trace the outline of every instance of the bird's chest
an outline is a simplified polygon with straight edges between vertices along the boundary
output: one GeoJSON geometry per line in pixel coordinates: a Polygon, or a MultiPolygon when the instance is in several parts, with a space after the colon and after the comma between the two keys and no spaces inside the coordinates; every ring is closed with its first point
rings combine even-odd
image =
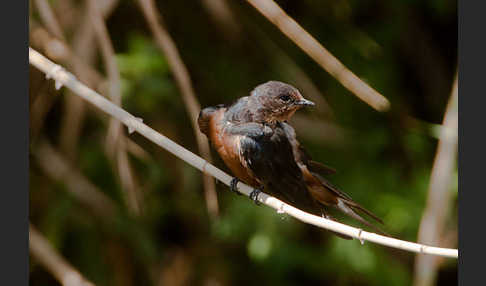
{"type": "Polygon", "coordinates": [[[211,123],[211,128],[212,130],[210,138],[213,146],[216,150],[226,165],[233,173],[237,177],[241,180],[250,185],[257,187],[261,185],[248,168],[245,161],[242,157],[241,146],[241,135],[236,135],[229,132],[230,123],[222,121],[222,114],[214,117],[214,122],[211,123]]]}

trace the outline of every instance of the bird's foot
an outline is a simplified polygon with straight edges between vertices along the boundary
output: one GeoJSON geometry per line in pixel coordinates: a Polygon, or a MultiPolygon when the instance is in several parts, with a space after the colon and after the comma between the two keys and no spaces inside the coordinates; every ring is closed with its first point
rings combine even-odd
{"type": "Polygon", "coordinates": [[[257,205],[261,205],[260,200],[259,202],[258,197],[261,192],[261,190],[256,188],[249,194],[249,198],[254,201],[255,204],[257,205]]]}
{"type": "Polygon", "coordinates": [[[233,178],[230,183],[230,190],[238,195],[242,195],[237,189],[237,185],[240,180],[238,178],[234,177],[233,178]]]}

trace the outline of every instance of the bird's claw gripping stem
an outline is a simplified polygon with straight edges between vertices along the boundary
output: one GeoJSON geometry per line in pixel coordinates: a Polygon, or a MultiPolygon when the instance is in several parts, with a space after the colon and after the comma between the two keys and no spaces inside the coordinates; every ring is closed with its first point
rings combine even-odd
{"type": "Polygon", "coordinates": [[[249,197],[252,201],[253,200],[256,205],[261,205],[260,201],[258,199],[259,193],[260,195],[261,191],[260,189],[255,189],[250,193],[249,197]]]}
{"type": "Polygon", "coordinates": [[[235,177],[231,180],[230,185],[230,190],[238,195],[242,195],[237,189],[237,185],[240,180],[237,178],[235,177]]]}

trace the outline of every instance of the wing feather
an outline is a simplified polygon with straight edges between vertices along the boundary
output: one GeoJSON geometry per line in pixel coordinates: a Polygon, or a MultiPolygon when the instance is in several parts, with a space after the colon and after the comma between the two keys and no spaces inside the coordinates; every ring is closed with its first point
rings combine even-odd
{"type": "Polygon", "coordinates": [[[317,215],[323,214],[321,208],[308,192],[301,171],[294,158],[291,144],[288,139],[283,129],[279,127],[273,128],[271,132],[264,132],[264,129],[270,127],[262,125],[258,126],[255,125],[251,127],[258,129],[250,132],[245,132],[246,136],[241,136],[240,149],[242,153],[242,157],[255,176],[264,184],[266,192],[294,206],[317,215]]]}

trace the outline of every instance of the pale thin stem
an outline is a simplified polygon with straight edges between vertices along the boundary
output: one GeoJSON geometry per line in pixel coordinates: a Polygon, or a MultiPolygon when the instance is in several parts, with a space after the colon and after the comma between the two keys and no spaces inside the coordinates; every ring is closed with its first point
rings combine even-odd
{"type": "MultiPolygon", "coordinates": [[[[80,36],[79,45],[75,44],[75,51],[71,50],[69,46],[64,42],[50,35],[45,29],[41,27],[31,19],[32,30],[31,35],[31,42],[35,45],[39,47],[53,60],[65,63],[71,63],[72,67],[79,79],[87,85],[96,86],[100,86],[107,81],[99,72],[88,64],[92,58],[91,51],[93,47],[82,44],[84,38],[94,40],[94,34],[86,31],[92,31],[91,21],[86,21],[90,24],[89,29],[85,28],[75,35],[87,35],[85,36],[80,36]]],[[[69,143],[61,142],[61,148],[72,160],[71,152],[66,151],[65,145],[71,146],[76,144],[79,132],[75,132],[76,126],[81,126],[81,120],[85,117],[79,113],[84,113],[84,108],[80,107],[86,104],[82,99],[76,96],[70,96],[66,98],[66,111],[64,112],[66,117],[62,122],[61,133],[60,139],[69,138],[69,143]]],[[[32,134],[37,134],[39,129],[42,125],[45,114],[49,111],[51,105],[51,101],[44,103],[46,100],[43,96],[39,96],[32,105],[31,112],[31,126],[34,131],[32,134]]],[[[150,156],[147,152],[127,137],[127,150],[133,155],[143,160],[149,160],[150,156]]],[[[112,9],[116,1],[110,0],[111,5],[106,7],[112,9]]],[[[106,115],[97,109],[93,109],[100,115],[106,115]]],[[[105,14],[110,11],[101,11],[105,14]]],[[[47,94],[49,97],[54,95],[47,94]]]]}
{"type": "Polygon", "coordinates": [[[30,224],[29,225],[29,246],[30,252],[35,260],[36,260],[44,267],[64,286],[94,286],[94,284],[81,275],[79,271],[78,271],[63,258],[49,243],[47,239],[30,224]]]}
{"type": "Polygon", "coordinates": [[[258,26],[254,24],[253,28],[263,42],[264,41],[269,46],[268,50],[273,56],[274,60],[281,68],[281,70],[285,70],[287,73],[286,77],[289,82],[299,88],[301,88],[304,93],[304,97],[308,98],[316,104],[315,109],[318,112],[330,118],[334,116],[331,108],[324,96],[315,85],[312,80],[290,56],[269,38],[268,38],[258,26]]]}
{"type": "Polygon", "coordinates": [[[233,14],[226,0],[201,0],[203,6],[217,23],[218,28],[222,29],[227,37],[234,39],[241,35],[241,28],[233,14]]]}
{"type": "Polygon", "coordinates": [[[45,87],[41,87],[43,88],[36,90],[37,95],[32,104],[30,104],[30,117],[29,115],[30,123],[30,136],[29,140],[31,143],[34,142],[42,129],[47,114],[51,108],[54,104],[56,99],[56,95],[47,91],[45,87]]]}
{"type": "Polygon", "coordinates": [[[389,109],[390,103],[385,97],[372,88],[347,68],[312,36],[295,21],[290,17],[272,0],[246,0],[252,5],[263,15],[275,25],[289,38],[304,51],[322,67],[334,77],[345,87],[353,93],[359,98],[374,108],[379,111],[385,111],[389,109]]]}
{"type": "MultiPolygon", "coordinates": [[[[43,39],[43,42],[51,45],[45,45],[46,50],[50,56],[54,55],[66,58],[69,67],[73,69],[83,81],[86,81],[86,74],[80,73],[80,67],[84,61],[79,61],[78,57],[72,55],[67,45],[63,44],[65,42],[65,38],[63,34],[63,30],[55,16],[49,4],[46,0],[36,0],[36,5],[42,20],[49,32],[53,35],[55,40],[46,40],[52,38],[43,31],[36,30],[37,34],[33,33],[33,37],[37,36],[43,39]]],[[[68,109],[64,116],[67,119],[62,121],[61,128],[61,146],[67,156],[72,160],[74,160],[76,156],[76,144],[81,128],[81,120],[79,115],[82,114],[83,106],[82,102],[77,97],[69,96],[67,100],[66,99],[68,106],[73,108],[68,109]]]]}
{"type": "Polygon", "coordinates": [[[85,83],[97,86],[103,79],[102,75],[97,71],[86,63],[77,53],[73,52],[65,42],[53,36],[43,28],[38,25],[34,20],[30,20],[32,27],[30,38],[32,45],[42,49],[48,57],[58,62],[69,64],[80,78],[85,83]]]}
{"type": "MultiPolygon", "coordinates": [[[[97,53],[93,24],[91,20],[91,14],[88,5],[83,10],[81,18],[79,22],[79,26],[73,34],[72,44],[74,53],[77,56],[73,59],[73,71],[78,75],[83,82],[87,82],[89,86],[98,87],[98,89],[105,80],[100,77],[90,79],[90,75],[97,71],[91,67],[95,61],[97,53]],[[80,60],[74,61],[76,57],[80,60]],[[91,80],[95,80],[91,85],[91,80]]],[[[84,122],[86,115],[85,103],[79,97],[73,96],[68,96],[64,102],[64,117],[61,123],[61,135],[59,136],[61,149],[71,159],[77,158],[78,152],[78,144],[84,122]]],[[[106,19],[108,14],[112,12],[119,0],[100,0],[96,2],[101,12],[106,19]]]]}
{"type": "MultiPolygon", "coordinates": [[[[126,111],[110,102],[100,95],[80,82],[70,73],[29,47],[29,62],[50,77],[64,85],[76,94],[120,121],[129,128],[137,132],[148,139],[206,174],[210,175],[229,186],[233,177],[227,174],[205,160],[179,145],[148,126],[126,111]]],[[[304,222],[358,239],[361,241],[368,241],[391,247],[418,253],[430,254],[454,258],[458,258],[458,250],[454,249],[434,247],[401,240],[369,232],[334,221],[310,214],[300,210],[264,193],[260,193],[258,200],[281,213],[286,213],[304,222]]],[[[253,191],[253,188],[240,182],[237,185],[238,191],[247,196],[253,191]]]]}
{"type": "MultiPolygon", "coordinates": [[[[140,214],[140,208],[141,196],[139,188],[136,184],[135,177],[132,170],[126,150],[126,145],[125,136],[123,135],[120,122],[112,118],[109,125],[106,143],[106,150],[108,155],[116,163],[119,176],[123,189],[127,194],[127,203],[131,210],[136,214],[140,214]]],[[[116,105],[121,106],[120,76],[116,61],[115,53],[101,12],[95,0],[88,0],[88,8],[91,14],[91,18],[96,37],[100,48],[105,67],[107,71],[109,83],[109,97],[116,105]]]]}
{"type": "MultiPolygon", "coordinates": [[[[332,118],[333,113],[329,105],[322,94],[312,81],[293,59],[288,56],[283,50],[264,34],[260,27],[253,23],[252,22],[251,28],[259,38],[259,40],[264,42],[264,47],[266,47],[274,60],[278,65],[283,66],[281,70],[287,70],[285,76],[287,80],[297,87],[302,88],[306,98],[308,97],[311,100],[316,103],[315,111],[332,118]]],[[[225,0],[206,0],[202,2],[210,13],[221,22],[224,22],[226,18],[230,19],[238,28],[238,30],[242,30],[235,19],[225,0]],[[225,12],[217,12],[224,7],[225,12]],[[227,17],[223,16],[226,14],[230,15],[227,17]]]]}
{"type": "MultiPolygon", "coordinates": [[[[332,110],[322,94],[312,81],[293,59],[288,56],[284,51],[267,37],[256,24],[252,24],[252,28],[257,35],[264,43],[275,62],[282,66],[282,70],[286,70],[288,74],[286,77],[288,81],[298,88],[302,88],[305,94],[305,97],[316,103],[315,110],[329,117],[333,117],[333,113],[332,110]]],[[[225,31],[231,30],[231,37],[235,37],[235,35],[241,33],[241,28],[237,20],[225,0],[203,0],[202,2],[208,11],[223,27],[225,31]]]]}
{"type": "Polygon", "coordinates": [[[129,138],[127,136],[126,141],[126,147],[129,152],[135,157],[142,161],[153,161],[153,159],[150,154],[149,152],[148,152],[135,142],[129,138]]]}
{"type": "Polygon", "coordinates": [[[46,26],[50,33],[52,34],[59,39],[63,40],[65,39],[61,28],[60,27],[59,23],[54,14],[49,4],[46,0],[35,0],[35,3],[41,19],[46,26]]]}
{"type": "MultiPolygon", "coordinates": [[[[102,17],[113,8],[117,1],[112,0],[104,1],[93,1],[89,0],[86,18],[91,21],[83,21],[90,24],[81,26],[81,32],[76,39],[77,54],[81,54],[86,58],[93,58],[94,55],[92,46],[85,46],[89,42],[86,38],[92,38],[96,36],[100,45],[104,61],[108,72],[109,92],[110,97],[117,105],[121,105],[120,80],[118,69],[116,65],[113,48],[102,17]],[[85,47],[81,51],[79,47],[85,47]],[[85,38],[80,41],[80,37],[85,38]]],[[[110,122],[107,141],[107,150],[109,157],[113,159],[116,153],[115,161],[123,188],[127,192],[128,204],[134,213],[140,213],[140,208],[139,203],[141,199],[138,193],[138,189],[125,148],[126,142],[121,142],[125,139],[121,132],[121,127],[120,123],[112,119],[110,122]]],[[[77,151],[76,146],[84,117],[84,103],[71,96],[66,101],[66,119],[61,128],[61,133],[65,136],[60,136],[62,148],[71,160],[74,161],[77,151]]],[[[62,30],[53,13],[48,3],[44,0],[36,0],[40,11],[47,26],[60,40],[53,42],[61,53],[68,57],[70,64],[75,72],[87,81],[88,76],[95,75],[100,79],[99,74],[94,73],[92,69],[77,58],[63,42],[64,38],[62,34],[62,30]]]]}
{"type": "Polygon", "coordinates": [[[120,79],[119,71],[117,66],[114,49],[110,39],[109,34],[105,25],[103,17],[95,0],[88,0],[88,8],[91,16],[91,20],[97,41],[100,48],[103,56],[103,60],[110,84],[109,92],[110,98],[114,103],[120,106],[121,104],[120,79]]]}
{"type": "MultiPolygon", "coordinates": [[[[44,44],[44,48],[49,56],[55,56],[65,58],[68,62],[68,66],[79,76],[82,81],[94,86],[90,80],[99,80],[100,76],[95,70],[89,68],[88,62],[91,62],[94,56],[94,49],[89,36],[93,36],[91,21],[83,21],[80,32],[91,31],[91,33],[75,33],[75,53],[72,53],[65,41],[63,34],[63,30],[55,16],[48,2],[44,0],[36,0],[38,9],[41,16],[42,20],[49,30],[55,37],[51,37],[44,31],[38,29],[32,32],[34,40],[36,35],[44,44]],[[87,26],[89,29],[82,29],[87,26]],[[79,43],[83,43],[82,47],[79,43]]],[[[60,142],[61,148],[66,155],[71,161],[75,161],[77,154],[77,144],[81,131],[85,112],[84,103],[78,97],[68,96],[65,105],[66,112],[64,114],[65,119],[61,124],[61,131],[60,142]]],[[[115,0],[105,0],[96,2],[103,14],[112,9],[115,0]]],[[[62,4],[69,9],[71,3],[67,1],[62,4]]],[[[67,14],[74,13],[71,11],[66,11],[67,14]]],[[[90,17],[89,12],[86,16],[90,17]]]]}
{"type": "Polygon", "coordinates": [[[60,181],[64,182],[69,192],[81,202],[89,207],[97,214],[101,217],[105,218],[113,216],[116,209],[115,203],[78,171],[67,162],[60,153],[59,153],[45,140],[40,140],[36,147],[35,152],[33,152],[34,157],[41,168],[47,176],[56,181],[60,181]]]}
{"type": "MultiPolygon", "coordinates": [[[[179,88],[193,128],[197,143],[199,152],[203,158],[210,162],[212,162],[208,141],[199,130],[197,123],[197,119],[201,108],[199,103],[196,98],[192,85],[189,73],[185,65],[180,56],[175,43],[163,25],[159,18],[162,17],[157,13],[155,4],[153,0],[138,0],[147,21],[154,36],[157,44],[166,56],[169,65],[174,75],[174,77],[179,88]]],[[[219,209],[214,180],[209,176],[203,174],[203,179],[206,203],[209,214],[211,218],[217,218],[219,214],[219,209]]]]}
{"type": "MultiPolygon", "coordinates": [[[[435,244],[439,244],[443,235],[447,214],[450,208],[452,194],[450,190],[451,176],[456,159],[458,138],[457,134],[458,122],[458,77],[456,73],[450,98],[445,112],[439,141],[431,175],[427,201],[420,225],[418,237],[418,241],[422,243],[435,244]]],[[[415,262],[414,285],[419,286],[433,285],[436,278],[437,270],[438,266],[436,257],[417,255],[415,262]]]]}
{"type": "Polygon", "coordinates": [[[77,0],[68,0],[58,1],[46,0],[51,2],[53,10],[57,17],[59,23],[63,31],[71,31],[74,26],[78,24],[80,17],[80,12],[78,8],[77,10],[76,4],[77,0]]]}

